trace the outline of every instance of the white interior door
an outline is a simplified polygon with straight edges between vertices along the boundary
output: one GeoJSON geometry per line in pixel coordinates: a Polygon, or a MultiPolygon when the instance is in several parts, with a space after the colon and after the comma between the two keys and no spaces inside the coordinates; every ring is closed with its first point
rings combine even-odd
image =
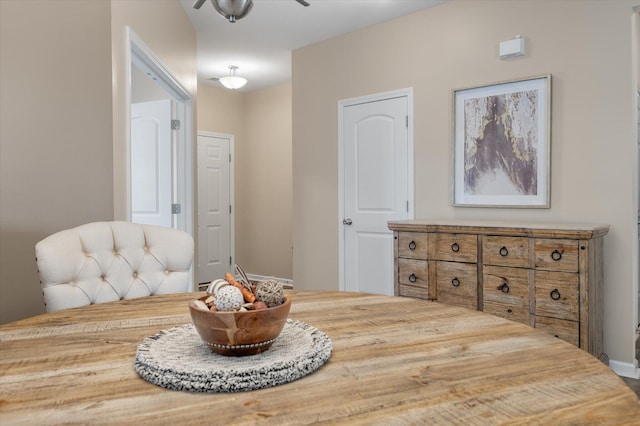
{"type": "Polygon", "coordinates": [[[393,295],[393,234],[387,227],[388,220],[408,219],[409,203],[409,152],[408,123],[408,98],[404,96],[395,98],[347,106],[343,110],[343,114],[344,202],[344,268],[345,290],[393,295]]]}
{"type": "Polygon", "coordinates": [[[225,273],[232,270],[232,206],[231,142],[231,136],[218,136],[198,134],[197,141],[198,211],[198,283],[206,283],[218,278],[224,278],[225,273]]]}
{"type": "Polygon", "coordinates": [[[172,165],[171,103],[168,98],[164,100],[131,104],[131,221],[137,223],[150,224],[168,227],[172,227],[172,184],[173,180],[172,165]]]}

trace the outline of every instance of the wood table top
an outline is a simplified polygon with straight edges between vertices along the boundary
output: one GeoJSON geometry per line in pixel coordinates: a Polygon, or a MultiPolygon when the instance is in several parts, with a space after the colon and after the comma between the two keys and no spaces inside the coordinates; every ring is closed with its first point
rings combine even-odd
{"type": "Polygon", "coordinates": [[[639,424],[640,404],[636,396],[613,371],[589,354],[561,340],[524,325],[480,312],[417,299],[344,292],[292,292],[293,302],[289,317],[311,324],[333,339],[333,355],[319,370],[296,381],[266,389],[236,393],[193,393],[167,390],[139,378],[133,365],[139,343],[146,337],[175,326],[190,323],[187,301],[204,293],[194,293],[133,299],[44,314],[0,326],[0,424],[99,424],[103,423],[182,424],[370,424],[639,424]]]}

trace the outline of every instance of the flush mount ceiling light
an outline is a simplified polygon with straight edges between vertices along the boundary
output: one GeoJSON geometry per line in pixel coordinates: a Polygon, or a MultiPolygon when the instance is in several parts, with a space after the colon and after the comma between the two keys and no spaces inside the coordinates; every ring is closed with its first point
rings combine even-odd
{"type": "Polygon", "coordinates": [[[228,88],[233,90],[241,88],[247,83],[247,79],[243,77],[236,75],[237,66],[233,65],[229,66],[230,74],[226,76],[221,77],[218,79],[222,85],[228,88]]]}
{"type": "MultiPolygon", "coordinates": [[[[211,0],[212,5],[219,14],[224,17],[230,22],[233,23],[247,15],[253,6],[253,0],[211,0]]],[[[193,6],[194,9],[199,9],[207,0],[196,0],[193,6]]],[[[294,0],[305,7],[310,5],[304,0],[294,0]]]]}

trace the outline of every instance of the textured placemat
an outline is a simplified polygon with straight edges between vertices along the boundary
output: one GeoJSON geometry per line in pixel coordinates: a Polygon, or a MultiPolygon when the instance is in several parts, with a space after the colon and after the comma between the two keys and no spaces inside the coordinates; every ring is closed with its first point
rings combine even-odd
{"type": "Polygon", "coordinates": [[[211,352],[207,345],[203,342],[192,324],[188,324],[162,331],[155,335],[145,338],[138,347],[134,366],[139,375],[148,382],[169,389],[194,392],[240,392],[270,387],[290,382],[313,372],[325,363],[332,354],[332,340],[324,333],[304,322],[288,319],[281,333],[268,350],[259,354],[241,357],[228,357],[211,352]]]}

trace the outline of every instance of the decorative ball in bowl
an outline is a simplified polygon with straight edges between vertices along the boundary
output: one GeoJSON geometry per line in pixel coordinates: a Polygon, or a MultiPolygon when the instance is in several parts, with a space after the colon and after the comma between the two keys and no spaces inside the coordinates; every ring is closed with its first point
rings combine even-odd
{"type": "Polygon", "coordinates": [[[196,306],[195,300],[204,301],[209,296],[205,296],[188,302],[192,321],[200,337],[214,353],[227,356],[241,356],[254,355],[266,351],[280,334],[287,320],[291,304],[291,297],[286,294],[284,303],[266,309],[242,311],[205,311],[196,306]]]}

